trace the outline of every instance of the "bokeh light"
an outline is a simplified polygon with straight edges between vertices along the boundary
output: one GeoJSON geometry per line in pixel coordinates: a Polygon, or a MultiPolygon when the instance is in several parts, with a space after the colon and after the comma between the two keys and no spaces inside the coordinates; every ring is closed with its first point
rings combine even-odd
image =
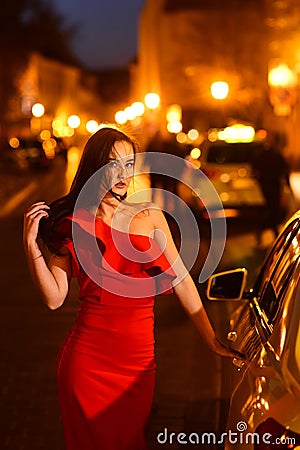
{"type": "Polygon", "coordinates": [[[19,139],[15,137],[13,137],[9,138],[9,142],[8,140],[10,146],[15,149],[19,147],[20,143],[19,139]]]}
{"type": "Polygon", "coordinates": [[[41,117],[43,116],[45,112],[45,108],[43,104],[39,103],[35,103],[32,107],[32,115],[37,118],[41,117]]]}
{"type": "Polygon", "coordinates": [[[197,147],[196,147],[192,149],[190,153],[190,156],[194,159],[198,159],[201,155],[201,150],[197,147]]]}
{"type": "Polygon", "coordinates": [[[131,109],[133,110],[136,117],[139,117],[143,115],[145,111],[145,107],[143,103],[141,102],[134,102],[133,104],[132,102],[131,109]]]}
{"type": "Polygon", "coordinates": [[[188,134],[188,138],[193,141],[198,139],[199,135],[199,133],[196,129],[192,129],[190,130],[189,130],[188,134]]]}
{"type": "Polygon", "coordinates": [[[178,143],[183,144],[187,142],[187,136],[184,132],[180,132],[176,135],[176,139],[178,143]]]}
{"type": "Polygon", "coordinates": [[[87,121],[86,125],[86,129],[89,133],[93,133],[97,131],[99,129],[99,125],[97,121],[95,120],[90,120],[88,121],[87,121]]]}
{"type": "Polygon", "coordinates": [[[125,124],[127,121],[127,116],[125,112],[120,110],[115,113],[115,119],[116,123],[120,124],[121,125],[125,124]]]}
{"type": "Polygon", "coordinates": [[[297,81],[295,73],[285,64],[282,63],[270,70],[268,75],[268,79],[269,85],[273,86],[288,87],[292,87],[296,85],[297,81]]]}
{"type": "Polygon", "coordinates": [[[221,100],[227,98],[229,91],[229,84],[223,81],[217,81],[211,84],[211,94],[214,99],[221,100]]]}
{"type": "Polygon", "coordinates": [[[180,105],[178,104],[173,104],[168,107],[166,111],[166,118],[168,122],[180,122],[182,118],[182,109],[180,105]]]}
{"type": "Polygon", "coordinates": [[[178,133],[182,131],[182,123],[178,121],[174,121],[167,124],[167,130],[171,133],[178,133]]]}
{"type": "Polygon", "coordinates": [[[78,128],[80,125],[81,121],[79,116],[77,115],[71,115],[70,117],[69,115],[67,122],[70,127],[74,129],[78,128]]]}
{"type": "Polygon", "coordinates": [[[41,140],[49,140],[51,138],[51,134],[49,130],[42,130],[39,135],[41,140]]]}
{"type": "Polygon", "coordinates": [[[160,103],[160,96],[156,93],[151,92],[151,93],[146,94],[144,99],[146,107],[150,109],[157,109],[160,103]]]}

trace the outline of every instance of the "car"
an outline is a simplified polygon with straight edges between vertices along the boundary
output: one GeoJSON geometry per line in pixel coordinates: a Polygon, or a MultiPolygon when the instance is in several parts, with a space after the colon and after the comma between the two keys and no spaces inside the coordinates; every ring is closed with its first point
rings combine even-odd
{"type": "Polygon", "coordinates": [[[264,149],[264,140],[256,135],[253,127],[228,127],[220,132],[214,132],[214,140],[212,137],[212,131],[208,133],[208,138],[204,139],[199,148],[198,158],[192,162],[206,177],[200,176],[196,169],[193,174],[189,171],[184,174],[180,189],[180,194],[183,200],[195,211],[199,211],[205,213],[205,209],[215,210],[217,215],[221,204],[226,217],[233,217],[257,214],[265,206],[265,201],[258,182],[253,175],[252,168],[252,161],[255,156],[264,149]],[[250,128],[254,134],[247,142],[242,139],[227,139],[225,133],[229,134],[231,129],[241,131],[250,128]],[[211,182],[216,192],[215,196],[210,195],[206,196],[207,188],[207,179],[211,182]],[[192,185],[193,189],[186,188],[188,185],[192,185]]]}
{"type": "Polygon", "coordinates": [[[234,359],[235,384],[231,396],[225,440],[225,450],[287,448],[300,449],[300,209],[285,224],[280,234],[270,249],[259,271],[253,286],[246,290],[247,269],[243,267],[214,274],[207,281],[207,298],[212,301],[234,301],[239,302],[230,319],[227,337],[232,347],[245,355],[245,359],[234,359]]]}
{"type": "Polygon", "coordinates": [[[67,160],[68,146],[62,138],[52,137],[49,131],[49,137],[47,134],[47,138],[43,139],[37,136],[25,137],[20,138],[15,136],[3,141],[1,144],[1,161],[5,166],[23,170],[30,168],[35,169],[47,169],[51,167],[55,158],[59,156],[66,162],[67,160]]]}
{"type": "Polygon", "coordinates": [[[55,153],[54,149],[57,143],[53,144],[50,140],[44,141],[40,141],[39,139],[32,137],[33,138],[20,139],[20,150],[25,152],[28,163],[31,168],[43,169],[47,169],[51,166],[55,153]]]}

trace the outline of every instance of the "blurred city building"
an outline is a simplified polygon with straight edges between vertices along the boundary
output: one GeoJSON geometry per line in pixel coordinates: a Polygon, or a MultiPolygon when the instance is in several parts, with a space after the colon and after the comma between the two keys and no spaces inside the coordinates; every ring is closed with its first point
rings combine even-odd
{"type": "Polygon", "coordinates": [[[273,109],[273,114],[269,117],[268,128],[276,127],[276,130],[285,134],[287,139],[286,154],[289,158],[292,164],[298,169],[300,169],[300,132],[298,124],[300,119],[299,77],[300,69],[300,4],[298,0],[265,0],[267,16],[266,20],[269,30],[268,66],[269,100],[273,109]],[[272,73],[276,75],[274,81],[271,78],[272,73]]]}
{"type": "Polygon", "coordinates": [[[300,168],[300,131],[298,124],[300,117],[299,79],[300,65],[300,3],[296,0],[172,0],[145,0],[138,25],[138,50],[137,59],[124,68],[103,72],[93,72],[46,57],[36,52],[31,54],[27,67],[16,81],[19,88],[11,100],[6,114],[7,122],[1,129],[2,135],[23,137],[36,135],[43,129],[49,130],[58,137],[75,140],[77,145],[97,128],[102,121],[117,122],[133,128],[143,146],[158,132],[165,138],[171,133],[177,135],[183,132],[187,135],[192,131],[202,136],[211,128],[221,128],[234,123],[250,124],[256,129],[262,128],[280,135],[285,154],[294,168],[300,168]],[[36,102],[44,107],[43,114],[36,116],[31,110],[36,102]]]}
{"type": "Polygon", "coordinates": [[[161,98],[161,109],[166,109],[168,105],[180,104],[183,112],[183,124],[185,129],[196,128],[204,131],[211,127],[226,126],[228,118],[233,117],[261,125],[267,87],[267,46],[261,44],[266,41],[267,27],[264,20],[264,11],[261,5],[261,0],[247,2],[232,0],[225,2],[218,0],[208,1],[180,0],[147,0],[140,21],[138,66],[137,70],[136,95],[142,97],[143,92],[158,92],[161,98]],[[213,98],[210,88],[212,83],[217,81],[226,81],[229,86],[229,95],[222,101],[213,98]]]}
{"type": "Polygon", "coordinates": [[[29,58],[27,68],[21,73],[16,81],[18,88],[10,103],[10,107],[7,116],[9,120],[6,132],[8,136],[16,136],[21,137],[37,136],[42,130],[50,130],[56,137],[67,138],[74,138],[76,132],[77,141],[89,135],[87,124],[104,119],[106,115],[105,106],[99,91],[99,80],[97,76],[89,73],[78,67],[65,64],[61,62],[47,58],[38,53],[32,53],[29,58]],[[40,106],[40,113],[33,105],[40,106]]]}
{"type": "Polygon", "coordinates": [[[131,65],[131,99],[143,99],[146,92],[156,92],[160,97],[160,108],[149,118],[156,123],[150,130],[165,133],[167,125],[166,113],[171,105],[180,105],[182,112],[182,128],[186,132],[191,129],[196,129],[202,132],[212,127],[223,127],[231,122],[240,122],[249,123],[256,128],[265,128],[270,131],[280,132],[285,138],[285,153],[295,165],[299,159],[299,133],[296,126],[300,108],[297,98],[298,78],[300,67],[300,4],[295,0],[227,0],[146,0],[140,19],[137,63],[131,65]],[[286,74],[279,71],[279,78],[275,84],[271,82],[270,70],[283,67],[290,71],[290,81],[286,82],[286,74]],[[213,82],[227,87],[226,94],[218,96],[213,93],[213,82]]]}

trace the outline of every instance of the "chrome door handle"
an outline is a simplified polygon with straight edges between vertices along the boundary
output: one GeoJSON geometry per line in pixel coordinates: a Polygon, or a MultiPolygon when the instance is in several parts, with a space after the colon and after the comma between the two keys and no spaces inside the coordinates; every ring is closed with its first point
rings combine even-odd
{"type": "Polygon", "coordinates": [[[227,336],[227,340],[232,341],[230,342],[235,342],[237,339],[237,333],[234,331],[232,331],[228,333],[227,336]]]}
{"type": "Polygon", "coordinates": [[[241,359],[235,358],[233,358],[233,365],[235,365],[239,371],[240,370],[241,370],[244,365],[245,365],[245,361],[241,359]]]}

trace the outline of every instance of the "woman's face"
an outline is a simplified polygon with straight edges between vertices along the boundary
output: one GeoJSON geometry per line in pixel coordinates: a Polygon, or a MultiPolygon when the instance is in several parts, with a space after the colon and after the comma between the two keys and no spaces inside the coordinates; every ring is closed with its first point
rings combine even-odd
{"type": "Polygon", "coordinates": [[[125,141],[119,141],[114,144],[109,156],[109,161],[110,183],[112,191],[121,196],[127,192],[129,185],[134,173],[134,151],[132,146],[129,142],[125,141]]]}

